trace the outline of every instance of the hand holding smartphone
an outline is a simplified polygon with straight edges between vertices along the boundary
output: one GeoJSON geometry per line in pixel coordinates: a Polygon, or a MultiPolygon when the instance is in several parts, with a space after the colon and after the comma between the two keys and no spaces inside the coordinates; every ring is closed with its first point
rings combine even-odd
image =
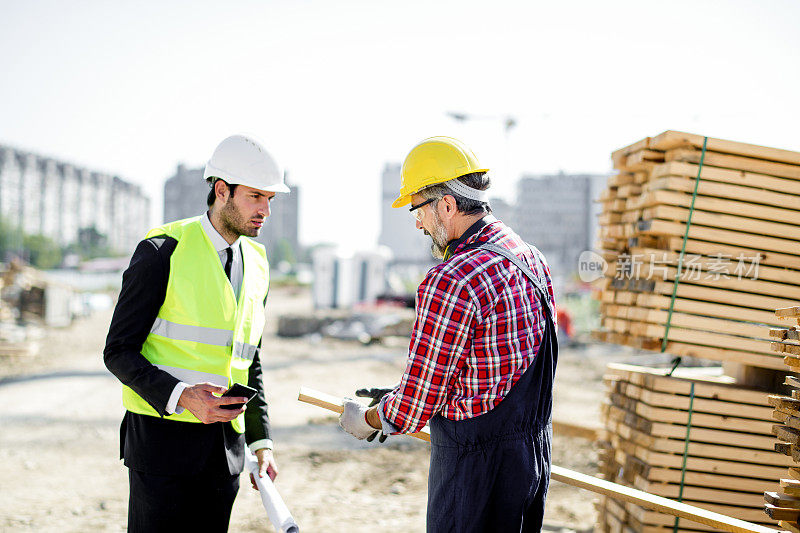
{"type": "MultiPolygon", "coordinates": [[[[257,390],[251,387],[238,383],[234,383],[226,392],[222,394],[222,397],[246,397],[248,402],[257,394],[257,390]]],[[[226,404],[218,406],[222,409],[233,410],[242,408],[245,404],[237,403],[239,404],[226,404]]]]}

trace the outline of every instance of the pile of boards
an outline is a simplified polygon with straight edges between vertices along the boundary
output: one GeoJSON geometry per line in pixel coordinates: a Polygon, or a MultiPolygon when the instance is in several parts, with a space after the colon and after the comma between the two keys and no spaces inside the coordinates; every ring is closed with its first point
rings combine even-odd
{"type": "Polygon", "coordinates": [[[800,293],[800,153],[725,140],[709,138],[703,153],[704,136],[668,131],[613,152],[612,157],[617,174],[609,178],[608,186],[601,196],[600,235],[598,247],[607,264],[604,278],[598,282],[603,326],[593,334],[599,340],[651,350],[661,350],[667,329],[667,353],[781,370],[785,368],[781,357],[770,349],[767,326],[780,326],[773,310],[797,304],[800,293]],[[685,255],[678,278],[678,260],[683,247],[685,255]],[[690,229],[684,246],[687,223],[690,229]]]}
{"type": "MultiPolygon", "coordinates": [[[[730,377],[709,375],[709,368],[679,368],[669,377],[664,370],[630,365],[610,364],[606,378],[608,397],[604,406],[605,438],[600,456],[600,473],[604,479],[673,499],[744,520],[770,526],[776,525],[764,512],[764,492],[774,489],[775,483],[793,463],[792,459],[774,450],[773,420],[767,392],[737,386],[730,377]]],[[[673,529],[675,517],[605,498],[598,502],[598,531],[666,532],[673,529]]],[[[707,527],[681,518],[678,527],[679,531],[713,531],[707,527]]]]}
{"type": "MultiPolygon", "coordinates": [[[[778,491],[770,490],[764,493],[766,514],[777,520],[782,528],[795,533],[800,533],[798,522],[800,515],[800,378],[793,375],[787,375],[785,383],[791,390],[791,396],[779,395],[771,395],[768,400],[775,409],[773,416],[779,423],[774,426],[773,430],[779,441],[775,447],[776,451],[785,455],[792,461],[792,466],[780,476],[780,487],[778,491]]],[[[776,316],[796,322],[790,329],[771,329],[770,334],[776,341],[772,343],[772,348],[784,356],[790,372],[800,372],[800,335],[797,327],[800,323],[800,306],[776,310],[776,316]]]]}

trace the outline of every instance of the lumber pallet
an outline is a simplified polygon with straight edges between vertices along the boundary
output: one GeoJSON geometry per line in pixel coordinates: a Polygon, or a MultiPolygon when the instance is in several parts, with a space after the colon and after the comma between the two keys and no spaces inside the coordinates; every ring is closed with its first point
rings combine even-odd
{"type": "MultiPolygon", "coordinates": [[[[775,451],[772,420],[774,397],[766,392],[737,385],[731,377],[705,374],[705,369],[676,369],[677,375],[667,376],[664,370],[630,365],[610,364],[606,374],[607,402],[600,411],[607,431],[601,475],[609,480],[665,497],[676,498],[681,493],[680,484],[683,476],[683,501],[744,519],[774,525],[764,510],[764,493],[775,487],[775,475],[791,480],[785,469],[793,465],[793,458],[775,451]],[[690,396],[693,387],[695,392],[692,402],[692,426],[688,429],[690,396]],[[684,451],[686,455],[686,473],[681,475],[684,451]]],[[[646,510],[633,506],[621,513],[616,508],[615,520],[635,531],[671,526],[673,522],[646,510]]],[[[615,511],[607,505],[600,508],[599,523],[607,523],[605,516],[615,511]]],[[[695,526],[684,524],[687,529],[695,526]]]]}
{"type": "MultiPolygon", "coordinates": [[[[706,145],[707,150],[765,160],[800,165],[800,154],[797,152],[734,141],[713,138],[709,137],[706,145]]],[[[691,146],[698,150],[703,147],[704,136],[690,133],[669,130],[652,138],[648,137],[645,145],[640,148],[646,148],[664,151],[678,147],[691,146]]]]}

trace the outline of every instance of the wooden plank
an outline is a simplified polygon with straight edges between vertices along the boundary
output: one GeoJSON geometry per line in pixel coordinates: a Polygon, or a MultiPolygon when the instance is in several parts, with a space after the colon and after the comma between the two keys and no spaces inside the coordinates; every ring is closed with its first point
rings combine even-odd
{"type": "Polygon", "coordinates": [[[628,155],[637,151],[649,148],[650,142],[650,137],[646,137],[629,145],[612,152],[611,156],[614,167],[624,166],[625,160],[628,155]]]}
{"type": "MultiPolygon", "coordinates": [[[[723,198],[796,210],[800,210],[800,196],[736,185],[701,180],[698,186],[698,196],[723,198]]],[[[695,187],[694,179],[678,176],[669,176],[655,179],[647,183],[645,187],[645,191],[670,190],[693,194],[695,187]]]]}
{"type": "MultiPolygon", "coordinates": [[[[706,151],[704,159],[704,166],[732,169],[791,179],[800,180],[800,165],[775,162],[762,160],[710,151],[706,151]]],[[[680,161],[698,164],[702,155],[700,151],[682,148],[674,148],[665,152],[665,161],[680,161]]]]}
{"type": "Polygon", "coordinates": [[[769,332],[770,337],[776,338],[782,340],[800,340],[800,332],[796,329],[770,329],[769,332]]]}
{"type": "MultiPolygon", "coordinates": [[[[744,492],[722,488],[697,487],[685,484],[683,492],[683,499],[744,507],[762,507],[764,500],[764,492],[744,492]]],[[[634,483],[634,487],[652,494],[674,499],[678,498],[680,494],[680,484],[668,484],[642,482],[634,483]]]]}
{"type": "Polygon", "coordinates": [[[792,509],[776,507],[770,504],[765,504],[765,510],[768,516],[776,520],[782,520],[797,521],[800,516],[800,510],[796,509],[792,509]]]}
{"type": "MultiPolygon", "coordinates": [[[[705,398],[697,394],[691,404],[694,412],[703,412],[718,415],[724,415],[761,420],[768,420],[773,412],[770,407],[705,398]]],[[[618,393],[645,403],[651,406],[688,411],[690,402],[689,396],[654,391],[626,382],[616,382],[612,390],[618,393]]]]}
{"type": "MultiPolygon", "coordinates": [[[[334,396],[306,387],[301,387],[298,396],[298,400],[307,403],[341,414],[343,411],[343,399],[338,397],[334,396]]],[[[428,427],[424,427],[420,432],[410,434],[408,435],[425,441],[430,442],[430,431],[428,427]]]]}
{"type": "Polygon", "coordinates": [[[781,317],[800,317],[800,307],[792,306],[794,307],[780,308],[775,311],[776,316],[781,317]]]}
{"type": "MultiPolygon", "coordinates": [[[[750,218],[775,221],[776,220],[794,224],[800,223],[800,212],[795,210],[787,209],[742,201],[725,199],[707,196],[698,196],[695,200],[695,208],[704,211],[731,214],[736,214],[750,218]]],[[[639,209],[660,205],[672,205],[680,207],[691,207],[692,195],[686,192],[679,192],[668,190],[651,190],[644,193],[633,202],[629,202],[629,207],[639,209]]]]}
{"type": "MultiPolygon", "coordinates": [[[[693,471],[735,475],[747,477],[778,479],[786,473],[786,467],[782,465],[741,462],[725,459],[718,459],[699,456],[687,456],[686,469],[693,471]]],[[[654,451],[642,446],[638,446],[613,434],[610,441],[614,446],[648,464],[653,467],[682,469],[682,455],[654,451]]],[[[780,457],[779,453],[774,456],[780,457]]]]}
{"type": "MultiPolygon", "coordinates": [[[[766,435],[772,435],[772,422],[764,420],[757,420],[732,416],[695,412],[692,416],[692,425],[712,429],[720,429],[766,435]]],[[[612,404],[632,410],[639,416],[649,421],[687,425],[689,417],[688,412],[679,410],[654,407],[639,401],[629,402],[627,397],[613,393],[609,395],[612,404]]]]}
{"type": "Polygon", "coordinates": [[[568,483],[575,486],[654,510],[660,513],[666,513],[710,526],[716,527],[724,531],[739,532],[745,532],[774,533],[771,529],[752,523],[746,522],[696,507],[670,500],[628,487],[586,475],[569,471],[553,464],[551,472],[551,479],[568,483]]]}
{"type": "Polygon", "coordinates": [[[800,510],[800,498],[790,496],[772,491],[764,491],[764,499],[767,503],[778,507],[796,509],[800,510]]]}
{"type": "MultiPolygon", "coordinates": [[[[684,482],[689,485],[699,486],[724,487],[734,487],[739,490],[755,492],[762,492],[774,487],[774,480],[765,480],[729,475],[721,475],[699,472],[686,472],[684,478],[684,482]]],[[[676,469],[656,468],[650,468],[642,478],[657,482],[663,482],[680,483],[681,479],[681,471],[676,469]]]]}
{"type": "MultiPolygon", "coordinates": [[[[721,168],[704,164],[701,176],[701,181],[712,181],[775,191],[790,194],[800,194],[800,182],[796,179],[790,179],[738,169],[721,168]]],[[[681,176],[695,180],[700,166],[694,162],[686,162],[674,159],[654,167],[650,175],[650,179],[657,179],[666,176],[681,176]]],[[[671,153],[667,152],[668,158],[671,153]]]]}
{"type": "MultiPolygon", "coordinates": [[[[686,253],[697,254],[712,256],[720,255],[732,257],[753,257],[757,255],[761,258],[759,264],[764,265],[788,268],[796,270],[800,269],[800,255],[787,254],[766,250],[748,248],[735,244],[725,244],[688,239],[686,245],[686,253]]],[[[683,243],[683,235],[679,237],[675,236],[662,238],[659,244],[660,248],[676,251],[680,251],[683,243]]]]}
{"type": "MultiPolygon", "coordinates": [[[[695,285],[679,283],[677,293],[678,297],[701,300],[766,310],[773,309],[793,300],[783,298],[771,297],[763,295],[748,294],[721,289],[716,289],[695,285]]],[[[655,281],[650,291],[657,294],[672,295],[674,283],[670,282],[655,281]]]]}
{"type": "MultiPolygon", "coordinates": [[[[707,227],[692,224],[689,229],[689,238],[722,244],[730,244],[758,250],[767,250],[789,255],[797,255],[800,251],[796,241],[768,236],[744,234],[740,232],[707,227]]],[[[685,234],[685,223],[657,220],[642,220],[636,224],[635,230],[636,234],[666,236],[678,236],[682,238],[685,234]]]]}
{"type": "MultiPolygon", "coordinates": [[[[556,465],[551,465],[551,479],[608,496],[666,513],[692,520],[727,531],[736,533],[743,532],[764,533],[771,531],[756,524],[749,523],[685,504],[673,501],[637,490],[560,467],[556,465]]],[[[342,409],[342,399],[308,388],[302,387],[298,396],[299,400],[340,413],[342,409]]],[[[428,440],[420,433],[410,435],[423,440],[428,440]]]]}
{"type": "MultiPolygon", "coordinates": [[[[759,279],[797,285],[800,281],[800,271],[762,265],[760,255],[740,258],[732,255],[720,254],[710,256],[688,253],[684,257],[684,265],[699,266],[705,273],[717,267],[721,259],[733,262],[735,271],[740,261],[746,266],[757,264],[757,274],[759,279]]],[[[629,248],[628,254],[617,254],[607,262],[611,263],[622,260],[657,265],[666,265],[677,266],[680,254],[676,251],[633,246],[629,248]]]]}
{"type": "MultiPolygon", "coordinates": [[[[700,272],[690,263],[685,264],[680,279],[680,284],[693,287],[706,287],[751,294],[757,296],[776,297],[792,299],[800,299],[800,284],[790,284],[764,280],[753,274],[740,277],[734,273],[735,263],[726,263],[723,259],[720,263],[720,270],[718,275],[711,272],[700,272]],[[725,273],[726,268],[731,274],[725,273]]],[[[640,286],[647,287],[640,282],[653,281],[664,281],[672,283],[677,275],[677,268],[672,266],[646,263],[631,267],[637,270],[624,278],[620,275],[612,278],[611,287],[627,286],[631,281],[640,286]]],[[[610,265],[610,271],[617,271],[615,265],[610,265]]],[[[796,280],[800,280],[799,273],[796,280]]]]}
{"type": "MultiPolygon", "coordinates": [[[[749,448],[736,447],[698,442],[690,440],[688,448],[688,453],[691,457],[717,460],[736,461],[758,465],[789,466],[794,464],[793,459],[774,451],[760,450],[749,448]]],[[[675,454],[679,459],[686,446],[683,440],[660,438],[651,437],[623,423],[623,422],[607,424],[608,429],[615,433],[612,437],[612,443],[618,437],[626,440],[628,444],[622,444],[621,448],[628,453],[633,454],[634,447],[644,448],[651,452],[675,454]]]]}
{"type": "Polygon", "coordinates": [[[779,526],[784,529],[792,533],[800,533],[800,528],[796,522],[792,522],[781,520],[779,522],[779,526]]]}
{"type": "Polygon", "coordinates": [[[698,315],[674,312],[670,318],[668,311],[634,306],[608,305],[603,311],[603,315],[619,318],[623,318],[635,322],[644,322],[663,325],[669,321],[672,326],[690,329],[695,329],[753,338],[760,338],[768,343],[767,330],[763,325],[731,320],[712,318],[698,315]]]}
{"type": "MultiPolygon", "coordinates": [[[[721,505],[705,502],[697,502],[689,500],[684,500],[691,503],[691,505],[706,509],[713,512],[723,513],[727,516],[731,516],[743,520],[753,521],[749,523],[757,521],[766,521],[763,509],[738,507],[725,505],[721,505]]],[[[675,521],[664,515],[640,509],[633,513],[638,520],[643,523],[672,526],[675,521]]],[[[765,529],[772,533],[776,530],[765,529]]]]}
{"type": "MultiPolygon", "coordinates": [[[[692,224],[729,230],[752,234],[762,235],[792,239],[800,239],[800,230],[796,225],[758,219],[737,215],[716,213],[699,209],[696,206],[692,216],[692,224]]],[[[641,216],[643,220],[660,219],[683,222],[688,221],[690,209],[678,206],[660,205],[646,208],[642,212],[641,216]]]]}
{"type": "MultiPolygon", "coordinates": [[[[674,311],[706,316],[723,318],[770,325],[780,325],[780,321],[772,312],[746,308],[734,305],[727,305],[680,298],[675,298],[674,311]]],[[[639,307],[667,310],[670,304],[671,296],[643,293],[630,293],[637,294],[635,304],[639,307]]]]}
{"type": "MultiPolygon", "coordinates": [[[[669,339],[674,341],[707,346],[742,350],[771,357],[775,357],[768,344],[762,340],[745,338],[698,330],[687,329],[673,325],[669,331],[669,339]]],[[[654,324],[642,322],[630,322],[630,332],[636,335],[662,340],[666,331],[666,325],[654,324]]]]}
{"type": "MultiPolygon", "coordinates": [[[[768,396],[762,391],[750,389],[737,384],[730,377],[722,375],[713,376],[699,373],[697,369],[678,367],[671,376],[666,375],[667,370],[643,366],[620,363],[608,363],[607,371],[641,388],[645,388],[657,392],[677,394],[688,396],[691,392],[692,384],[694,384],[694,393],[696,397],[708,398],[720,401],[751,404],[764,407],[770,407],[768,396]]],[[[756,418],[764,418],[761,413],[756,418]]]]}
{"type": "MultiPolygon", "coordinates": [[[[709,137],[706,146],[708,150],[725,153],[792,164],[800,166],[800,153],[793,151],[709,137]]],[[[647,148],[664,151],[686,145],[693,146],[698,149],[702,148],[705,136],[684,132],[668,130],[648,140],[647,148]]]]}

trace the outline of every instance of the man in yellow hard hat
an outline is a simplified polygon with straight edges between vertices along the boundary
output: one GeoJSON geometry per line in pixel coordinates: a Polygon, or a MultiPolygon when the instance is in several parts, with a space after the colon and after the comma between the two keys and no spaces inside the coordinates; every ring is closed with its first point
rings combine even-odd
{"type": "Polygon", "coordinates": [[[150,231],[139,244],[123,277],[122,288],[109,330],[104,355],[106,366],[122,383],[125,412],[121,428],[121,455],[129,471],[130,492],[128,515],[128,532],[227,531],[232,506],[238,490],[247,445],[257,457],[260,475],[277,476],[263,384],[260,347],[265,315],[265,302],[269,286],[269,267],[264,246],[249,238],[257,236],[270,212],[270,203],[276,193],[287,192],[283,172],[261,142],[251,136],[233,135],[220,142],[206,166],[203,180],[209,183],[208,211],[200,216],[168,223],[150,231]],[[252,389],[228,397],[219,395],[244,385],[252,389]]]}
{"type": "Polygon", "coordinates": [[[456,139],[435,136],[416,145],[407,156],[402,167],[401,192],[393,207],[409,205],[417,227],[431,237],[433,254],[444,261],[430,270],[417,290],[416,315],[406,368],[399,384],[381,396],[379,404],[369,408],[354,400],[346,400],[339,425],[359,439],[418,431],[430,422],[432,451],[429,472],[427,532],[527,532],[540,531],[550,473],[552,390],[558,350],[553,312],[555,305],[549,271],[544,256],[491,214],[487,194],[491,180],[470,149],[456,139]]]}

